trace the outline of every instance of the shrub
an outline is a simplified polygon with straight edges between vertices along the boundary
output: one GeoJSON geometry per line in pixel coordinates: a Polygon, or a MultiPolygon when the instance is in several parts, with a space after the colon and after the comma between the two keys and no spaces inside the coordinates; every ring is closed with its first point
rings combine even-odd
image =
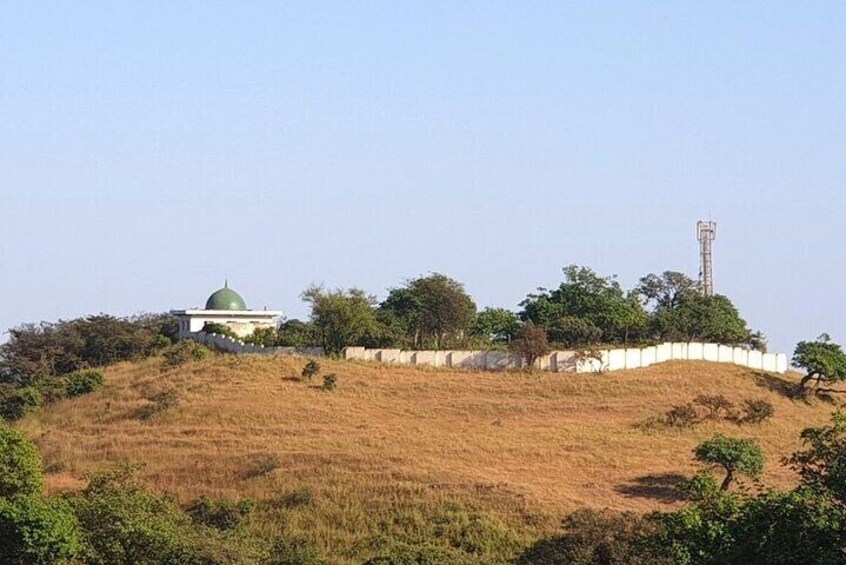
{"type": "Polygon", "coordinates": [[[85,546],[79,523],[66,502],[60,499],[45,500],[36,496],[16,496],[6,499],[0,497],[0,563],[39,563],[50,564],[83,557],[85,546]]]}
{"type": "Polygon", "coordinates": [[[459,565],[468,563],[469,559],[458,551],[440,547],[429,543],[411,544],[400,542],[395,542],[388,547],[380,551],[378,555],[365,561],[363,565],[459,565]]]}
{"type": "Polygon", "coordinates": [[[718,420],[726,418],[730,418],[733,416],[734,404],[722,395],[699,395],[694,398],[693,403],[698,405],[707,410],[706,419],[714,420],[718,420]]]}
{"type": "Polygon", "coordinates": [[[137,466],[124,466],[111,472],[89,477],[89,486],[81,492],[69,496],[68,500],[84,531],[91,547],[92,556],[89,561],[96,565],[162,564],[195,563],[202,562],[197,557],[198,547],[202,544],[192,529],[190,519],[171,503],[148,492],[136,479],[137,466]]]}
{"type": "Polygon", "coordinates": [[[28,386],[22,388],[16,389],[5,396],[0,407],[0,411],[3,418],[12,421],[17,420],[28,414],[39,410],[43,404],[43,397],[36,387],[28,386]]]}
{"type": "Polygon", "coordinates": [[[269,502],[272,507],[283,508],[295,508],[312,504],[314,500],[314,494],[311,488],[307,486],[296,489],[290,492],[275,498],[269,502]]]}
{"type": "Polygon", "coordinates": [[[71,373],[65,376],[66,380],[66,386],[67,396],[74,397],[93,392],[103,386],[104,382],[104,378],[101,372],[90,370],[84,370],[71,373]]]}
{"type": "Polygon", "coordinates": [[[255,501],[246,499],[236,502],[221,498],[216,500],[205,496],[190,504],[186,509],[187,513],[191,516],[195,523],[206,525],[221,530],[226,530],[235,528],[247,517],[251,514],[256,505],[255,501]]]}
{"type": "Polygon", "coordinates": [[[280,539],[274,545],[271,551],[270,558],[265,561],[266,565],[321,565],[325,563],[318,553],[304,541],[296,540],[280,539]]]}
{"type": "Polygon", "coordinates": [[[275,327],[266,327],[264,328],[257,328],[249,335],[243,338],[243,342],[247,344],[260,345],[266,347],[272,347],[276,345],[277,339],[277,331],[275,327]]]}
{"type": "Polygon", "coordinates": [[[326,391],[332,391],[336,388],[337,382],[337,377],[333,372],[324,376],[323,380],[322,389],[326,391]]]}
{"type": "Polygon", "coordinates": [[[255,478],[269,474],[281,467],[281,462],[277,457],[271,456],[265,456],[256,461],[244,474],[247,479],[255,478]]]}
{"type": "Polygon", "coordinates": [[[566,517],[563,522],[565,533],[560,536],[539,541],[521,555],[516,561],[516,565],[592,565],[596,564],[611,565],[638,565],[670,563],[668,558],[661,556],[660,552],[650,554],[640,541],[655,530],[655,526],[645,518],[632,513],[615,513],[610,511],[580,510],[566,517]]]}
{"type": "Polygon", "coordinates": [[[21,433],[0,422],[0,497],[7,497],[15,495],[35,495],[41,492],[43,481],[42,461],[41,456],[34,444],[21,433]]]}
{"type": "Polygon", "coordinates": [[[665,416],[665,422],[668,426],[680,428],[688,428],[694,425],[698,420],[698,415],[691,403],[675,406],[668,411],[665,416]]]}
{"type": "Polygon", "coordinates": [[[302,370],[301,374],[304,379],[310,379],[319,373],[320,370],[320,366],[318,362],[314,360],[309,360],[305,365],[302,370]]]}
{"type": "Polygon", "coordinates": [[[146,399],[152,403],[142,407],[138,414],[139,418],[143,420],[149,419],[157,415],[172,409],[179,405],[180,392],[176,389],[167,389],[146,399]]]}
{"type": "Polygon", "coordinates": [[[536,359],[549,353],[550,347],[547,338],[546,330],[543,327],[537,326],[531,321],[527,321],[520,329],[516,337],[509,345],[509,350],[513,353],[520,356],[524,360],[526,369],[531,370],[536,359]]]}
{"type": "Polygon", "coordinates": [[[40,393],[45,404],[48,404],[62,400],[68,396],[68,383],[67,376],[53,376],[38,379],[32,384],[40,393]]]}
{"type": "Polygon", "coordinates": [[[745,400],[743,408],[744,415],[738,420],[742,423],[747,423],[758,424],[770,418],[774,415],[774,408],[772,404],[765,400],[745,400]]]}
{"type": "Polygon", "coordinates": [[[209,353],[208,348],[189,340],[184,340],[165,350],[163,354],[164,360],[162,370],[179,367],[190,359],[198,361],[204,359],[209,353]]]}
{"type": "Polygon", "coordinates": [[[220,335],[230,338],[234,340],[240,340],[239,336],[228,326],[222,324],[214,323],[206,323],[201,330],[202,332],[220,335]]]}

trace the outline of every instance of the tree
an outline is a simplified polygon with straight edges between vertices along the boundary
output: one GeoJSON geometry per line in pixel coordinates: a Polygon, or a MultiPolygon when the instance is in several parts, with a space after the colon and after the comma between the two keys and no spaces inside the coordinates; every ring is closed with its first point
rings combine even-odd
{"type": "Polygon", "coordinates": [[[509,350],[523,358],[527,369],[531,370],[535,361],[539,358],[549,353],[550,349],[547,339],[546,331],[542,327],[536,326],[532,321],[527,321],[522,327],[515,338],[509,346],[509,350]]]}
{"type": "Polygon", "coordinates": [[[40,454],[34,444],[18,431],[11,428],[0,421],[0,498],[18,495],[36,495],[41,493],[43,482],[42,460],[40,454]]]}
{"type": "Polygon", "coordinates": [[[835,412],[832,416],[832,422],[831,426],[811,427],[804,429],[800,436],[806,449],[794,453],[786,462],[800,474],[804,484],[816,490],[826,492],[838,499],[841,503],[846,504],[846,415],[842,412],[835,412]]]}
{"type": "Polygon", "coordinates": [[[737,309],[727,297],[720,295],[708,296],[692,294],[685,296],[677,306],[672,309],[657,309],[653,312],[652,325],[656,337],[667,340],[691,341],[695,340],[734,344],[744,344],[749,342],[750,334],[745,321],[741,318],[737,309]]]}
{"type": "Polygon", "coordinates": [[[638,286],[634,289],[635,293],[643,297],[647,303],[653,305],[656,309],[665,310],[674,310],[685,301],[700,294],[701,290],[698,282],[679,272],[665,271],[660,275],[650,274],[640,279],[638,286]]]}
{"type": "Polygon", "coordinates": [[[316,345],[319,340],[316,336],[316,331],[313,324],[296,319],[290,319],[280,324],[277,330],[277,337],[276,344],[280,346],[293,347],[301,348],[316,345]]]}
{"type": "Polygon", "coordinates": [[[840,392],[833,389],[819,389],[820,384],[824,383],[828,384],[846,380],[846,357],[840,345],[831,342],[828,334],[823,334],[814,341],[802,341],[797,344],[792,360],[793,365],[806,371],[806,375],[801,379],[797,391],[798,396],[805,394],[807,384],[811,381],[815,381],[817,391],[834,392],[840,392]]]}
{"type": "Polygon", "coordinates": [[[498,343],[510,343],[520,330],[520,324],[519,319],[516,314],[504,308],[494,308],[488,307],[476,315],[476,319],[473,325],[472,332],[475,336],[483,340],[498,343]]]}
{"type": "Polygon", "coordinates": [[[84,557],[85,545],[79,523],[66,502],[60,499],[43,499],[37,496],[18,496],[0,499],[0,563],[28,564],[81,562],[76,559],[84,557]]]}
{"type": "Polygon", "coordinates": [[[758,477],[763,470],[764,458],[760,448],[754,440],[746,439],[731,438],[718,434],[697,446],[694,451],[695,459],[703,463],[707,463],[721,466],[726,471],[726,475],[720,487],[720,491],[726,491],[733,480],[735,473],[743,473],[754,479],[758,477]]]}
{"type": "Polygon", "coordinates": [[[361,345],[366,339],[379,333],[379,326],[374,310],[375,298],[362,290],[354,288],[345,291],[340,289],[328,290],[318,286],[312,286],[302,294],[302,299],[311,305],[311,322],[327,355],[337,356],[345,346],[361,345]]]}
{"type": "Polygon", "coordinates": [[[435,273],[430,275],[410,280],[401,288],[391,289],[387,298],[380,306],[381,318],[402,331],[410,340],[413,346],[418,347],[428,343],[439,349],[449,340],[460,341],[475,322],[476,307],[474,302],[464,289],[461,283],[443,274],[435,273]]]}
{"type": "Polygon", "coordinates": [[[538,294],[531,294],[520,304],[523,308],[519,317],[525,321],[530,320],[549,329],[553,339],[562,341],[569,346],[587,345],[599,339],[609,342],[624,343],[639,336],[647,322],[646,312],[635,294],[625,292],[614,277],[601,277],[589,268],[572,265],[564,268],[565,281],[556,289],[551,291],[540,287],[538,294]],[[580,339],[591,339],[591,341],[576,342],[580,339]]]}

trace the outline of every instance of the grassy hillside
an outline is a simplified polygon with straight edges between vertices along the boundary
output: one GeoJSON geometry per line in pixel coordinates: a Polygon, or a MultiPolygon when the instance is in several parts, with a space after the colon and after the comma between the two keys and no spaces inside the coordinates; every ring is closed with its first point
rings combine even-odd
{"type": "Polygon", "coordinates": [[[535,538],[555,532],[562,515],[581,506],[643,511],[677,505],[671,486],[677,476],[693,472],[692,447],[716,432],[758,439],[768,459],[763,484],[787,487],[796,479],[779,461],[799,446],[798,434],[804,427],[826,423],[834,406],[821,401],[797,402],[780,392],[795,376],[773,377],[741,368],[707,363],[670,363],[639,370],[604,375],[481,373],[321,361],[323,371],[338,374],[338,388],[331,393],[319,389],[320,376],[308,383],[297,378],[306,359],[215,356],[163,371],[161,357],[107,369],[107,386],[97,393],[61,402],[21,421],[20,426],[43,450],[51,491],[78,488],[85,473],[107,469],[119,462],[144,462],[141,478],[157,491],[170,493],[184,503],[203,495],[260,500],[259,509],[246,526],[267,539],[282,535],[303,538],[338,562],[359,562],[389,540],[452,536],[450,543],[489,544],[474,553],[490,558],[511,555],[535,538]],[[699,394],[722,394],[738,404],[745,399],[766,399],[775,406],[775,418],[759,425],[705,422],[689,430],[644,431],[635,425],[699,394]],[[461,531],[443,533],[438,524],[461,531]]]}

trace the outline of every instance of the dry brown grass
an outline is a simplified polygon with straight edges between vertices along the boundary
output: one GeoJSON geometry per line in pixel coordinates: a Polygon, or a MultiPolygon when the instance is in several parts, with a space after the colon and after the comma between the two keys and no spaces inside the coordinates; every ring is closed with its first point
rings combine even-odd
{"type": "Polygon", "coordinates": [[[635,371],[597,375],[452,372],[321,360],[323,373],[336,372],[340,381],[334,393],[319,390],[320,376],[311,383],[296,379],[306,359],[215,356],[162,372],[160,359],[116,366],[106,370],[107,386],[97,393],[59,403],[21,422],[21,427],[38,442],[44,454],[51,490],[77,487],[84,473],[105,469],[121,461],[144,462],[142,478],[156,490],[172,493],[182,502],[204,495],[278,501],[280,507],[290,507],[290,493],[307,487],[313,495],[309,512],[292,512],[254,525],[269,536],[292,531],[303,533],[332,556],[378,529],[372,522],[385,509],[426,512],[451,500],[495,514],[527,539],[553,531],[561,515],[582,506],[642,511],[668,508],[674,503],[663,480],[694,471],[690,453],[696,444],[716,432],[757,439],[767,456],[765,484],[783,487],[794,484],[796,478],[779,460],[799,447],[798,434],[804,427],[826,423],[834,406],[818,400],[809,403],[793,401],[774,389],[796,376],[770,377],[737,367],[705,363],[669,363],[635,371]],[[766,399],[775,406],[775,418],[760,425],[739,426],[728,422],[706,422],[688,430],[641,431],[634,425],[700,394],[722,394],[738,404],[744,399],[766,399]],[[147,410],[156,394],[173,390],[177,406],[158,412],[147,410]]]}

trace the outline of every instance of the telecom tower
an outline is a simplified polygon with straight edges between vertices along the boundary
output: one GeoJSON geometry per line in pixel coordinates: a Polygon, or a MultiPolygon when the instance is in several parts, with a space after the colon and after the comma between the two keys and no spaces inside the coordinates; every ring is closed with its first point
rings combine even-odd
{"type": "Polygon", "coordinates": [[[716,222],[708,221],[699,221],[697,224],[697,237],[700,243],[700,268],[699,281],[705,296],[712,296],[714,291],[713,280],[712,243],[716,236],[716,222]]]}

